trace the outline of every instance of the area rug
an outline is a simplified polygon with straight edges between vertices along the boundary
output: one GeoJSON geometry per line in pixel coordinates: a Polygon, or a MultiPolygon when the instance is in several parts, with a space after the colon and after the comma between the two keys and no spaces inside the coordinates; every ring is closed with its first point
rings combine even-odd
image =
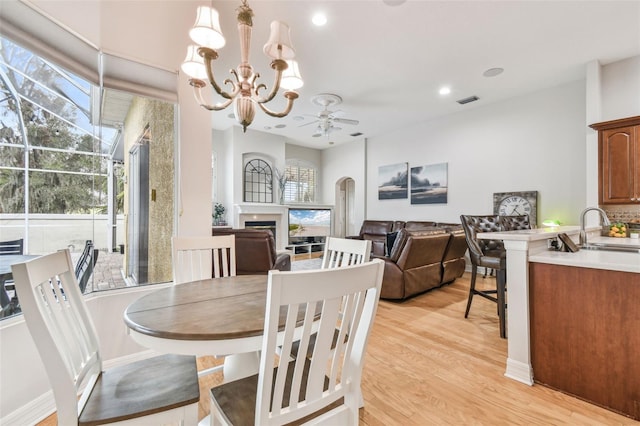
{"type": "Polygon", "coordinates": [[[316,259],[298,260],[291,262],[291,270],[294,271],[304,270],[319,269],[321,266],[322,258],[314,258],[316,259]]]}

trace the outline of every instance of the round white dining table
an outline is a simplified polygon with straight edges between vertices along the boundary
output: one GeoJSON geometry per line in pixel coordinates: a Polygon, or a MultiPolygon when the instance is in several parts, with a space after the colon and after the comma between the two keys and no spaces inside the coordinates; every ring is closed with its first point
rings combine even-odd
{"type": "MultiPolygon", "coordinates": [[[[180,284],[160,289],[142,297],[128,306],[124,314],[124,321],[132,338],[143,346],[164,353],[175,353],[202,356],[206,355],[225,356],[224,367],[224,381],[230,381],[257,373],[264,326],[268,275],[241,275],[232,277],[210,279],[180,284]]],[[[284,325],[285,317],[283,310],[280,324],[284,325]]]]}

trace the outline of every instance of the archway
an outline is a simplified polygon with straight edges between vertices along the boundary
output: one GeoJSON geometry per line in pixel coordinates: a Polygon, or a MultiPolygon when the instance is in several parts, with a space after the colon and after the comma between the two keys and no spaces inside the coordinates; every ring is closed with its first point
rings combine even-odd
{"type": "Polygon", "coordinates": [[[343,237],[351,235],[355,235],[358,231],[354,220],[355,198],[355,181],[349,177],[342,177],[336,182],[335,191],[334,226],[334,235],[338,237],[343,237]]]}

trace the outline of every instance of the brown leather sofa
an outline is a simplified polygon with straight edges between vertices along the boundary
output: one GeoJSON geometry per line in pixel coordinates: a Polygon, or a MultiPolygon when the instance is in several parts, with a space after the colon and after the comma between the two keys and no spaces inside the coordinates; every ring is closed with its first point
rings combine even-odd
{"type": "Polygon", "coordinates": [[[453,233],[441,228],[435,228],[428,231],[408,231],[404,229],[400,230],[389,256],[383,258],[385,262],[385,268],[381,293],[381,298],[388,299],[402,300],[437,287],[452,281],[464,273],[466,244],[464,233],[461,234],[462,241],[465,245],[462,250],[460,243],[460,235],[457,231],[453,233]]]}
{"type": "Polygon", "coordinates": [[[345,238],[372,240],[372,256],[386,256],[391,248],[387,246],[389,235],[403,229],[410,231],[433,231],[441,228],[447,231],[454,229],[462,230],[460,223],[443,223],[432,221],[399,221],[365,220],[362,225],[359,234],[355,236],[349,236],[345,238]]]}
{"type": "Polygon", "coordinates": [[[372,254],[378,256],[386,256],[386,248],[387,234],[394,232],[404,227],[404,222],[399,221],[364,220],[359,233],[357,236],[349,236],[346,238],[365,240],[372,240],[372,254]]]}
{"type": "Polygon", "coordinates": [[[272,232],[268,230],[240,229],[214,229],[212,235],[235,235],[236,253],[236,275],[267,274],[269,270],[275,269],[283,271],[287,271],[291,270],[291,259],[290,255],[285,253],[277,254],[275,246],[275,241],[272,232]]]}

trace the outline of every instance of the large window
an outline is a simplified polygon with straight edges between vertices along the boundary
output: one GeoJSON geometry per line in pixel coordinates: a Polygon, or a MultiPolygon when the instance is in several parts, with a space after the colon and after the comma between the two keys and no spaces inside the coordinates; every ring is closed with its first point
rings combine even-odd
{"type": "MultiPolygon", "coordinates": [[[[86,287],[86,292],[171,280],[171,243],[174,209],[175,104],[143,97],[101,86],[61,67],[0,35],[0,241],[22,239],[25,254],[43,254],[66,248],[70,249],[74,260],[79,258],[88,239],[99,252],[93,275],[86,287]]],[[[108,56],[103,62],[115,68],[122,59],[108,56]]],[[[2,317],[20,312],[2,305],[2,317]]],[[[9,288],[9,299],[15,299],[15,292],[9,288]]]]}
{"type": "Polygon", "coordinates": [[[284,193],[284,201],[295,203],[314,203],[316,196],[316,170],[312,165],[299,161],[288,160],[285,173],[286,183],[284,193]]]}

